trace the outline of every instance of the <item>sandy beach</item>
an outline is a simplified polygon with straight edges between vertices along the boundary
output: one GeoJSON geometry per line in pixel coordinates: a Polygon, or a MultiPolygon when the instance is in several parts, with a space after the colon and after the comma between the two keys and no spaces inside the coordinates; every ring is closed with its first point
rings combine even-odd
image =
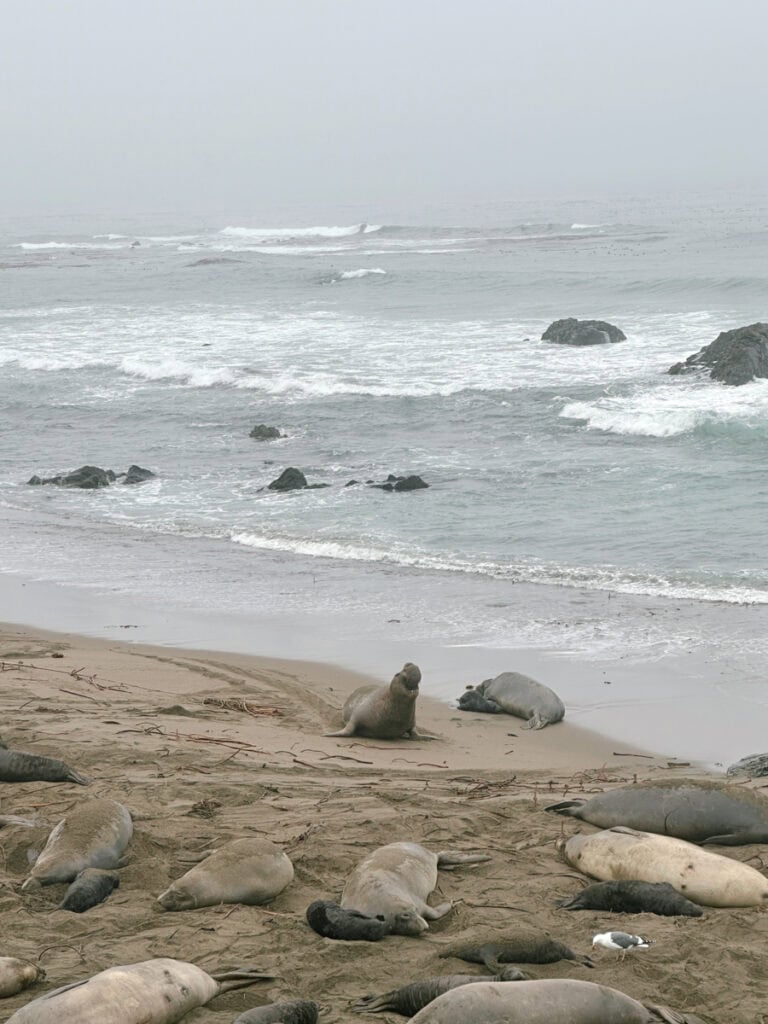
{"type": "MultiPolygon", "coordinates": [[[[338,724],[345,695],[362,682],[388,682],[390,674],[372,679],[327,665],[121,643],[5,625],[0,632],[2,737],[10,747],[59,757],[94,779],[88,790],[69,784],[29,783],[3,786],[1,813],[43,816],[45,828],[8,827],[1,832],[4,866],[0,905],[8,934],[4,953],[41,962],[48,980],[2,1003],[2,1020],[35,995],[115,965],[164,955],[189,960],[209,970],[246,963],[273,973],[276,980],[221,997],[183,1019],[194,1022],[229,1022],[242,1010],[280,998],[312,997],[322,1005],[322,1021],[349,1022],[361,1019],[348,1008],[353,998],[444,972],[482,973],[480,968],[438,956],[453,943],[541,929],[586,954],[594,932],[620,928],[655,939],[651,949],[619,962],[605,951],[593,971],[569,962],[531,967],[531,976],[581,978],[605,983],[642,999],[697,1013],[706,1021],[751,1024],[762,1021],[768,982],[762,963],[768,927],[764,913],[756,910],[709,910],[699,919],[558,912],[554,900],[580,891],[579,876],[558,858],[556,838],[578,831],[578,822],[543,813],[542,807],[566,794],[591,793],[636,780],[696,774],[693,768],[616,742],[567,722],[532,733],[511,717],[463,714],[443,703],[420,697],[417,721],[436,741],[397,742],[328,738],[321,734],[338,724]],[[458,904],[422,938],[390,937],[378,944],[334,942],[317,936],[304,921],[304,909],[315,898],[337,899],[351,867],[374,847],[399,839],[421,841],[430,848],[488,852],[491,862],[441,875],[439,895],[458,904]],[[20,893],[30,847],[40,849],[51,827],[67,810],[95,796],[112,796],[128,805],[135,817],[135,832],[119,889],[103,904],[80,916],[55,909],[66,887],[53,885],[36,894],[20,893]],[[173,914],[162,910],[155,896],[189,868],[189,858],[227,840],[250,835],[265,836],[284,847],[295,864],[296,880],[267,907],[226,906],[173,914]]],[[[727,855],[763,868],[760,847],[735,847],[727,855]]]]}

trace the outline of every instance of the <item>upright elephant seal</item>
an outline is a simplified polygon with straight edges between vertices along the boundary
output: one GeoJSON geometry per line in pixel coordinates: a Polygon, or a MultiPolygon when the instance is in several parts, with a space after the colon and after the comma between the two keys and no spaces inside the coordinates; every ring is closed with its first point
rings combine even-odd
{"type": "Polygon", "coordinates": [[[259,980],[271,980],[271,976],[252,970],[242,970],[210,975],[194,964],[167,958],[160,958],[129,965],[110,968],[84,981],[76,982],[47,993],[27,1004],[13,1014],[7,1024],[121,1024],[174,1024],[190,1011],[206,1004],[220,993],[248,986],[259,980]]]}
{"type": "Polygon", "coordinates": [[[16,783],[36,781],[55,782],[70,782],[82,785],[88,785],[90,780],[60,760],[40,755],[18,751],[9,750],[4,742],[0,739],[0,782],[9,783],[16,783]]]}
{"type": "Polygon", "coordinates": [[[21,887],[26,891],[39,886],[71,881],[86,868],[112,869],[121,866],[123,854],[132,836],[133,826],[130,813],[124,805],[112,799],[97,799],[84,802],[66,815],[53,829],[42,852],[37,859],[28,878],[21,887]]]}
{"type": "Polygon", "coordinates": [[[45,980],[46,974],[42,968],[33,963],[12,957],[0,957],[0,998],[6,998],[14,995],[41,980],[45,980]]]}
{"type": "MultiPolygon", "coordinates": [[[[381,917],[371,917],[354,910],[344,909],[332,901],[315,900],[306,910],[306,919],[312,929],[321,936],[335,940],[354,941],[379,941],[392,932],[392,926],[381,917]]],[[[408,919],[403,917],[404,922],[408,919]]]]}
{"type": "Polygon", "coordinates": [[[389,686],[363,686],[354,691],[344,704],[342,715],[346,724],[343,729],[325,735],[330,736],[349,736],[358,735],[371,738],[386,739],[412,738],[417,739],[434,739],[417,732],[415,722],[415,706],[419,691],[421,673],[418,667],[411,663],[406,663],[401,671],[394,676],[389,686]]]}
{"type": "Polygon", "coordinates": [[[236,1018],[233,1024],[317,1024],[319,1011],[318,1004],[309,1000],[299,999],[279,1002],[251,1009],[240,1015],[236,1018]]]}
{"type": "Polygon", "coordinates": [[[562,720],[565,714],[565,707],[559,697],[548,687],[525,675],[515,672],[505,672],[474,687],[468,687],[458,700],[459,710],[492,713],[504,713],[527,720],[523,728],[539,729],[562,720]]]}
{"type": "Polygon", "coordinates": [[[588,956],[575,953],[566,945],[542,933],[523,933],[511,937],[444,951],[440,954],[441,958],[458,958],[468,962],[484,964],[489,970],[496,972],[501,970],[503,964],[513,963],[542,964],[554,963],[563,960],[570,960],[591,968],[595,965],[588,956]]]}
{"type": "Polygon", "coordinates": [[[268,840],[257,838],[242,838],[231,842],[218,849],[176,881],[158,897],[158,901],[168,911],[181,911],[227,903],[240,903],[248,905],[259,905],[273,899],[294,879],[293,864],[283,850],[268,840]]]}
{"type": "Polygon", "coordinates": [[[368,1013],[393,1012],[406,1016],[412,1016],[444,993],[458,987],[483,981],[517,981],[528,980],[526,974],[514,967],[506,967],[499,974],[492,976],[468,975],[455,974],[430,977],[380,995],[371,995],[361,998],[352,1004],[351,1010],[368,1013]]]}
{"type": "Polygon", "coordinates": [[[560,909],[572,911],[577,910],[595,910],[626,914],[651,913],[661,916],[683,916],[700,917],[703,913],[702,908],[685,897],[668,883],[653,883],[634,880],[627,881],[608,881],[589,885],[574,897],[561,899],[555,902],[560,909]]]}
{"type": "Polygon", "coordinates": [[[626,1024],[704,1024],[700,1019],[692,1015],[681,1014],[664,1007],[641,1003],[616,990],[590,982],[565,979],[514,982],[480,982],[452,990],[440,996],[413,1017],[410,1024],[467,1024],[472,1021],[487,1024],[549,1024],[566,1021],[570,1024],[626,1024]]]}
{"type": "Polygon", "coordinates": [[[435,854],[416,843],[398,842],[378,848],[355,867],[343,890],[341,908],[355,910],[372,917],[380,916],[389,926],[392,933],[416,936],[429,928],[428,922],[441,918],[453,908],[450,901],[433,908],[426,903],[427,897],[437,887],[438,868],[490,861],[490,856],[445,851],[435,854]]]}
{"type": "Polygon", "coordinates": [[[718,845],[742,845],[768,842],[768,801],[753,791],[706,782],[679,779],[669,783],[642,783],[605,792],[592,797],[588,800],[572,799],[548,806],[548,811],[577,818],[604,829],[623,826],[698,843],[718,845]]]}
{"type": "Polygon", "coordinates": [[[757,870],[736,860],[710,852],[679,839],[619,827],[589,835],[576,835],[559,844],[568,863],[588,875],[604,881],[619,880],[635,880],[658,883],[667,882],[689,899],[700,905],[716,907],[742,907],[768,904],[768,880],[757,870]]]}

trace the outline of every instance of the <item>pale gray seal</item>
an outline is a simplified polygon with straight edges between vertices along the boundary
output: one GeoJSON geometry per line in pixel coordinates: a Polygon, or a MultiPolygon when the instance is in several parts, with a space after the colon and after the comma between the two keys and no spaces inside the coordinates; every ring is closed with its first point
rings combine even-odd
{"type": "Polygon", "coordinates": [[[393,934],[418,935],[429,928],[428,922],[441,918],[453,908],[450,901],[433,908],[426,903],[427,897],[436,888],[438,867],[451,867],[461,864],[481,863],[490,860],[488,856],[445,851],[435,854],[416,843],[398,842],[376,849],[355,867],[343,890],[341,902],[342,908],[355,910],[372,917],[381,916],[389,926],[393,934]]]}
{"type": "Polygon", "coordinates": [[[497,939],[445,951],[439,954],[441,958],[457,958],[469,962],[483,964],[490,970],[496,972],[502,970],[501,965],[509,963],[544,964],[553,963],[563,960],[570,960],[591,968],[595,965],[588,956],[575,953],[566,945],[542,933],[522,933],[509,938],[497,939]]]}
{"type": "Polygon", "coordinates": [[[0,957],[0,998],[6,998],[14,995],[41,980],[45,980],[46,974],[43,968],[31,962],[11,957],[0,957]]]}
{"type": "Polygon", "coordinates": [[[248,986],[259,980],[271,980],[271,976],[247,969],[211,975],[193,964],[168,958],[159,958],[134,964],[107,969],[83,981],[74,983],[44,994],[16,1011],[6,1024],[61,1024],[65,1021],[80,1024],[174,1024],[190,1011],[206,1004],[220,993],[248,986]]]}
{"type": "Polygon", "coordinates": [[[216,850],[176,881],[158,897],[158,901],[168,911],[181,911],[227,903],[240,903],[248,905],[259,905],[273,899],[292,881],[294,874],[292,862],[282,849],[268,840],[254,837],[235,840],[216,850]]]}
{"type": "Polygon", "coordinates": [[[411,1019],[411,1024],[467,1024],[472,1021],[487,1024],[551,1024],[554,1020],[573,1024],[658,1024],[662,1021],[672,1024],[703,1024],[700,1019],[692,1015],[681,1014],[653,1004],[643,1004],[616,990],[590,982],[565,979],[514,982],[482,982],[454,989],[440,996],[411,1019]]]}
{"type": "Polygon", "coordinates": [[[558,843],[568,863],[588,875],[604,881],[628,879],[651,882],[667,882],[689,899],[704,906],[723,907],[742,907],[768,904],[768,880],[756,869],[733,859],[704,850],[683,840],[620,827],[588,835],[578,834],[558,843]]]}
{"type": "Polygon", "coordinates": [[[53,829],[42,852],[36,860],[29,877],[22,885],[22,890],[29,890],[38,886],[71,881],[83,870],[90,867],[111,869],[123,866],[122,856],[132,836],[133,830],[131,815],[123,804],[111,799],[96,799],[84,802],[68,813],[53,829]]]}
{"type": "Polygon", "coordinates": [[[394,676],[389,686],[366,686],[356,689],[345,702],[342,712],[345,728],[325,736],[347,736],[358,735],[371,738],[386,739],[412,738],[417,739],[434,739],[417,732],[415,722],[415,707],[421,676],[419,668],[411,663],[406,663],[401,671],[394,676]]]}
{"type": "Polygon", "coordinates": [[[17,783],[34,781],[57,782],[71,782],[81,785],[89,785],[89,780],[60,760],[40,755],[18,751],[9,750],[4,742],[0,739],[0,782],[9,783],[17,783]]]}
{"type": "Polygon", "coordinates": [[[556,902],[557,907],[566,910],[595,910],[626,914],[651,913],[662,916],[685,916],[698,917],[703,915],[702,908],[682,895],[668,883],[653,883],[634,880],[600,882],[589,885],[574,897],[561,899],[556,902]]]}
{"type": "Polygon", "coordinates": [[[468,687],[458,700],[459,710],[492,713],[504,713],[527,720],[523,728],[539,729],[562,720],[565,714],[565,707],[559,697],[548,687],[523,674],[515,672],[505,672],[474,687],[468,687]]]}
{"type": "Polygon", "coordinates": [[[238,1016],[232,1024],[317,1024],[319,1009],[318,1004],[309,1000],[299,999],[279,1002],[251,1009],[238,1016]]]}
{"type": "Polygon", "coordinates": [[[87,868],[78,874],[68,888],[58,909],[78,913],[82,913],[106,900],[115,888],[119,888],[120,880],[118,873],[95,868],[87,868]]]}
{"type": "Polygon", "coordinates": [[[587,800],[571,799],[548,806],[545,810],[577,818],[604,829],[620,826],[671,836],[691,842],[718,845],[742,845],[768,842],[768,802],[756,793],[739,787],[730,787],[713,783],[678,779],[668,783],[641,783],[601,793],[587,800]]]}
{"type": "Polygon", "coordinates": [[[392,932],[392,927],[381,917],[371,917],[354,910],[344,909],[332,901],[316,900],[307,908],[306,919],[312,929],[323,937],[336,940],[355,941],[379,941],[392,932]]]}
{"type": "Polygon", "coordinates": [[[380,995],[369,995],[354,1002],[351,1007],[355,1011],[368,1013],[393,1012],[406,1016],[412,1016],[442,994],[455,988],[483,981],[517,981],[528,980],[526,975],[516,967],[505,967],[497,976],[456,974],[430,977],[380,995]]]}

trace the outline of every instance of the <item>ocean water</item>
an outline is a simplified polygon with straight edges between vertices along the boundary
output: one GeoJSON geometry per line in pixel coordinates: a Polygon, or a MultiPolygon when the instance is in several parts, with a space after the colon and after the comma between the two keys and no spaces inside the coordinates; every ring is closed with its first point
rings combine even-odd
{"type": "MultiPolygon", "coordinates": [[[[410,211],[229,211],[219,217],[87,215],[6,220],[0,226],[0,573],[120,594],[178,609],[258,616],[295,611],[327,621],[368,621],[371,634],[396,622],[405,640],[507,648],[560,644],[574,656],[589,656],[617,641],[605,594],[666,601],[760,605],[768,603],[766,443],[768,439],[768,380],[733,389],[698,377],[669,377],[666,369],[730,328],[768,318],[768,203],[764,196],[697,196],[520,202],[410,211]],[[91,492],[26,485],[31,474],[50,475],[89,463],[121,471],[136,462],[158,474],[147,484],[91,492]],[[625,343],[576,349],[539,340],[550,321],[567,316],[605,318],[626,331],[625,343]],[[265,488],[288,465],[329,487],[280,495],[265,488]],[[430,489],[398,495],[368,487],[391,473],[422,475],[430,489]],[[581,632],[560,611],[576,595],[596,595],[581,632]],[[254,423],[276,425],[288,436],[265,444],[247,436],[254,423]],[[535,584],[538,597],[521,609],[514,596],[520,584],[535,584]]],[[[671,625],[662,636],[637,621],[624,638],[640,654],[681,642],[671,625]]]]}

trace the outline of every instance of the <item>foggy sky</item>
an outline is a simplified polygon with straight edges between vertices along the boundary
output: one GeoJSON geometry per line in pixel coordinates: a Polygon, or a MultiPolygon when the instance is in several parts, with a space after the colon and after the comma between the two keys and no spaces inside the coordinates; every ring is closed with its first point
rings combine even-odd
{"type": "Polygon", "coordinates": [[[533,195],[612,194],[644,190],[761,187],[768,179],[768,76],[765,65],[768,6],[758,0],[319,0],[0,0],[0,213],[181,209],[199,211],[299,202],[307,204],[466,201],[533,195]]]}

